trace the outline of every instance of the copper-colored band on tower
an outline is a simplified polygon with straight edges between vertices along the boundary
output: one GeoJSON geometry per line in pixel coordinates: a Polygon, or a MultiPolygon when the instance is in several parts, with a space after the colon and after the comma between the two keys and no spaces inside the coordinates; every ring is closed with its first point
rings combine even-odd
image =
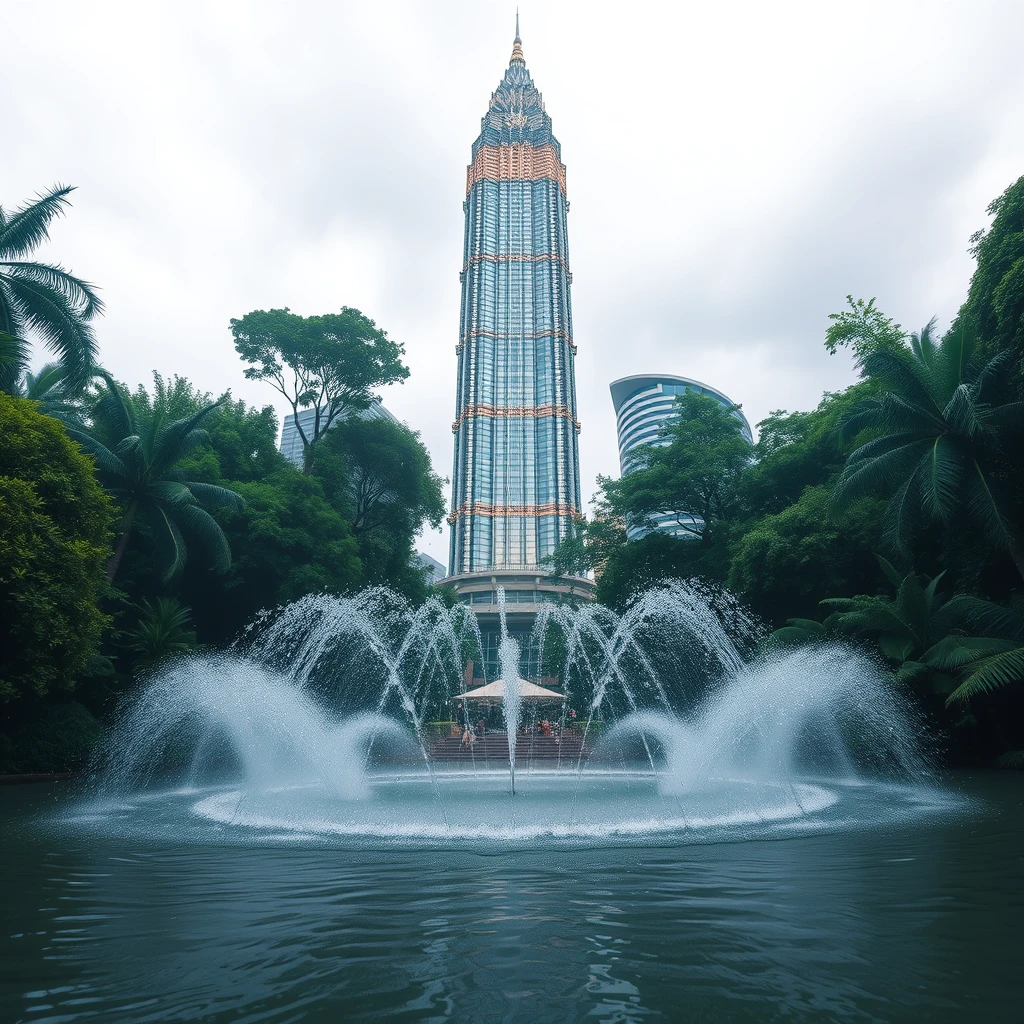
{"type": "Polygon", "coordinates": [[[566,169],[559,159],[554,147],[550,144],[534,147],[527,143],[496,146],[481,146],[472,163],[467,169],[467,195],[476,182],[482,180],[500,181],[505,180],[535,180],[550,179],[558,182],[562,195],[566,195],[566,169]]]}
{"type": "Polygon", "coordinates": [[[472,417],[482,417],[505,418],[517,417],[537,419],[542,418],[563,418],[571,420],[577,431],[581,429],[580,423],[572,414],[568,406],[549,404],[538,406],[496,406],[480,403],[467,405],[461,415],[452,424],[453,433],[457,431],[465,419],[472,417]]]}
{"type": "Polygon", "coordinates": [[[507,262],[534,262],[557,261],[568,274],[569,270],[567,259],[556,253],[542,253],[540,254],[480,254],[472,257],[462,268],[463,272],[467,271],[471,265],[481,262],[492,262],[496,263],[507,262]]]}
{"type": "Polygon", "coordinates": [[[550,502],[542,504],[518,505],[500,505],[472,502],[463,505],[451,512],[446,520],[452,525],[461,517],[473,515],[493,518],[511,516],[534,517],[548,515],[566,515],[578,520],[582,518],[582,513],[568,502],[550,502]]]}

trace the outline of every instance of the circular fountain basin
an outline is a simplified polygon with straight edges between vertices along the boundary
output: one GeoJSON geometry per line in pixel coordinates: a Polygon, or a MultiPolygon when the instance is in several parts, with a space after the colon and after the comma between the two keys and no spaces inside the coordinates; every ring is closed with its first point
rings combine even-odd
{"type": "Polygon", "coordinates": [[[323,783],[299,782],[258,790],[232,786],[154,791],[132,798],[79,805],[72,819],[80,828],[95,824],[106,833],[222,844],[298,844],[413,847],[457,845],[487,848],[719,842],[740,839],[772,838],[891,823],[896,820],[950,811],[953,800],[935,789],[888,784],[806,779],[772,782],[734,778],[712,779],[688,793],[670,791],[656,772],[620,770],[590,771],[538,770],[517,773],[517,793],[510,795],[508,773],[497,770],[414,772],[393,770],[371,773],[364,797],[342,800],[323,783]]]}

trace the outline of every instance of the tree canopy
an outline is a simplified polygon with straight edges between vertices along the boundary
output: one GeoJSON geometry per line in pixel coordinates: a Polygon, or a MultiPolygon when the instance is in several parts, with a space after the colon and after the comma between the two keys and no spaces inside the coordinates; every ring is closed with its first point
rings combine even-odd
{"type": "Polygon", "coordinates": [[[249,366],[244,372],[247,379],[266,381],[286,399],[296,417],[302,408],[313,411],[312,424],[308,428],[297,418],[295,424],[303,445],[305,474],[311,471],[313,448],[345,410],[369,407],[375,388],[406,379],[410,373],[400,359],[405,350],[359,310],[343,306],[340,313],[306,317],[292,313],[288,308],[254,311],[230,322],[238,353],[249,366]]]}
{"type": "Polygon", "coordinates": [[[80,452],[59,421],[35,411],[31,402],[0,393],[0,520],[4,524],[0,534],[0,703],[72,688],[91,655],[97,650],[107,618],[98,605],[108,556],[112,503],[96,481],[92,461],[80,452]]]}

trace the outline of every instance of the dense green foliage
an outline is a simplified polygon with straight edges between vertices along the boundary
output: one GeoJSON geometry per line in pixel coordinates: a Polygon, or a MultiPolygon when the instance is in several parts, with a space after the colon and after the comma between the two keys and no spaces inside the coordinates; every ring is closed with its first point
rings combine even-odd
{"type": "Polygon", "coordinates": [[[0,393],[0,538],[0,702],[43,697],[54,691],[69,690],[99,644],[106,618],[98,605],[108,544],[112,504],[97,483],[91,461],[78,450],[59,421],[38,413],[31,402],[0,393]]]}
{"type": "Polygon", "coordinates": [[[58,188],[9,216],[0,208],[0,606],[0,772],[70,771],[84,765],[103,718],[140,679],[199,645],[228,643],[262,611],[317,592],[346,594],[373,582],[389,585],[414,603],[427,597],[423,569],[412,564],[414,539],[425,524],[440,525],[444,511],[442,487],[418,434],[389,419],[364,420],[357,414],[377,400],[373,389],[408,376],[401,347],[357,309],[307,319],[282,310],[256,311],[230,325],[246,378],[267,380],[287,397],[293,409],[312,408],[314,425],[303,437],[306,458],[299,471],[277,451],[279,424],[272,408],[254,409],[226,394],[215,400],[183,377],[154,374],[152,386],[131,391],[95,364],[96,346],[90,322],[102,307],[90,287],[58,267],[30,262],[31,250],[47,239],[48,224],[66,206],[70,189],[58,188]],[[33,373],[27,364],[33,335],[60,357],[33,373]]]}
{"type": "Polygon", "coordinates": [[[978,337],[982,351],[989,356],[998,351],[1024,345],[1024,175],[989,205],[988,212],[995,217],[990,228],[972,235],[972,254],[977,258],[977,269],[972,279],[968,295],[953,326],[954,331],[964,330],[978,337]]]}
{"type": "Polygon", "coordinates": [[[119,502],[122,512],[118,541],[107,567],[108,579],[113,582],[137,522],[142,521],[159,550],[164,582],[176,576],[186,564],[190,549],[199,548],[212,568],[223,573],[231,564],[230,548],[218,522],[202,506],[241,508],[242,501],[234,491],[219,485],[184,479],[179,465],[185,456],[208,438],[200,425],[217,409],[217,402],[176,418],[176,408],[160,393],[159,377],[156,401],[134,399],[110,378],[89,410],[90,428],[71,430],[71,436],[96,460],[100,481],[119,502]]]}

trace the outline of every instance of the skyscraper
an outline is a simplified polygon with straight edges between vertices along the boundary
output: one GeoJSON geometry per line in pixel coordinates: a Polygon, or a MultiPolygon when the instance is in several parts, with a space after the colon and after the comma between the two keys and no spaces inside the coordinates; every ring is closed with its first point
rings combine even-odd
{"type": "Polygon", "coordinates": [[[575,384],[566,217],[566,173],[550,119],[524,61],[517,19],[516,36],[508,69],[493,95],[473,148],[467,179],[456,407],[450,557],[450,572],[461,594],[480,588],[479,573],[511,591],[524,588],[533,592],[529,603],[545,599],[537,590],[542,563],[581,515],[575,384]]]}
{"type": "MultiPolygon", "coordinates": [[[[689,392],[708,395],[727,408],[733,407],[733,401],[719,390],[694,379],[670,374],[640,374],[622,378],[611,383],[610,390],[616,414],[621,474],[625,476],[637,468],[637,457],[650,446],[667,444],[660,436],[660,431],[667,421],[676,414],[676,397],[689,392]]],[[[627,524],[627,539],[637,540],[651,532],[651,528],[670,534],[680,539],[695,539],[693,528],[703,530],[703,521],[697,516],[688,517],[689,530],[681,525],[675,512],[652,516],[651,525],[627,524]]],[[[740,423],[743,436],[749,441],[753,441],[750,425],[740,408],[732,413],[740,423]]]]}

